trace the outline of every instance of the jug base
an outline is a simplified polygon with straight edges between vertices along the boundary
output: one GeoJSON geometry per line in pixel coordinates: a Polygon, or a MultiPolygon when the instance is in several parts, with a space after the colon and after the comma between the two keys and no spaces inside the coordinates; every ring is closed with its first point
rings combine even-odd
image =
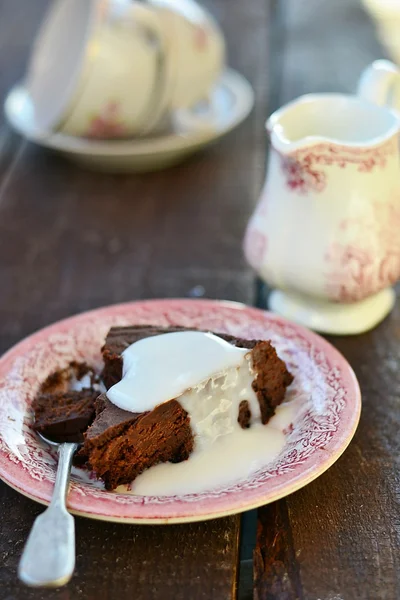
{"type": "Polygon", "coordinates": [[[353,335],[363,333],[373,328],[389,314],[395,303],[395,291],[391,288],[387,288],[361,301],[349,304],[335,303],[280,290],[273,290],[269,298],[269,308],[274,312],[316,331],[327,334],[346,335],[353,335]]]}

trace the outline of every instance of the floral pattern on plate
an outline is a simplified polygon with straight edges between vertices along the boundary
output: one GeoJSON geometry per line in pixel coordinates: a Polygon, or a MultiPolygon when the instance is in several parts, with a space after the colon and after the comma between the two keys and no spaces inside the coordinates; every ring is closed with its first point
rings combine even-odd
{"type": "Polygon", "coordinates": [[[359,387],[353,372],[343,357],[322,338],[275,315],[235,303],[201,300],[155,300],[111,306],[82,314],[59,322],[29,337],[13,348],[0,361],[0,475],[8,483],[22,493],[40,502],[49,502],[55,475],[55,456],[37,437],[32,428],[30,405],[42,382],[48,374],[65,365],[71,360],[84,360],[101,368],[100,348],[110,326],[151,323],[164,326],[178,324],[194,328],[203,328],[247,338],[270,339],[295,376],[295,381],[288,392],[289,400],[296,400],[296,418],[287,432],[286,445],[278,458],[247,478],[228,487],[202,493],[177,496],[141,496],[105,491],[101,484],[84,472],[74,470],[68,500],[69,508],[74,512],[95,518],[128,522],[147,522],[160,523],[202,520],[239,512],[273,501],[302,487],[326,470],[342,453],[351,439],[358,423],[361,403],[359,387]]]}

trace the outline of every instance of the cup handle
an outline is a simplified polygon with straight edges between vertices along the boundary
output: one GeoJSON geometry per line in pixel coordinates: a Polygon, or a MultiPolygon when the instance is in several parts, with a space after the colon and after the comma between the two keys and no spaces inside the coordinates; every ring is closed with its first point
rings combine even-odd
{"type": "Polygon", "coordinates": [[[400,110],[400,70],[391,62],[387,60],[377,60],[370,64],[362,73],[358,83],[357,93],[360,97],[377,105],[386,106],[400,110]]]}

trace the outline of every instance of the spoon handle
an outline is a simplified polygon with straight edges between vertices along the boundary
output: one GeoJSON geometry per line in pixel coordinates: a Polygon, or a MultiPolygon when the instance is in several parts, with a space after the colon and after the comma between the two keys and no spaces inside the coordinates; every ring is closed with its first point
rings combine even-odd
{"type": "Polygon", "coordinates": [[[48,508],[36,518],[25,547],[20,561],[18,575],[25,584],[36,587],[57,587],[66,584],[72,576],[75,564],[75,530],[73,517],[66,510],[66,498],[73,455],[79,445],[71,443],[64,443],[59,446],[59,459],[55,484],[52,499],[48,508]]]}

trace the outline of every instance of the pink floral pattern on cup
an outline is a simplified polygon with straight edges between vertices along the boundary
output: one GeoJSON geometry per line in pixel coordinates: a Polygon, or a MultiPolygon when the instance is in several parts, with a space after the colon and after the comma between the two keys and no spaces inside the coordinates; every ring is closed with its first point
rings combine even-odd
{"type": "Polygon", "coordinates": [[[253,226],[249,226],[246,231],[244,242],[244,249],[245,255],[250,265],[256,270],[260,268],[264,261],[267,249],[267,238],[260,230],[253,226]]]}
{"type": "Polygon", "coordinates": [[[127,133],[122,119],[119,114],[120,110],[119,103],[116,101],[108,101],[101,112],[91,118],[86,134],[86,137],[91,138],[105,139],[110,138],[119,138],[123,136],[127,133]]]}
{"type": "Polygon", "coordinates": [[[205,26],[203,25],[196,25],[194,28],[194,44],[197,50],[201,51],[205,50],[208,44],[208,33],[205,26]]]}
{"type": "Polygon", "coordinates": [[[249,264],[257,271],[261,268],[266,258],[268,246],[268,239],[266,234],[263,230],[264,219],[266,218],[268,205],[267,196],[264,189],[255,212],[249,222],[246,229],[243,245],[244,253],[249,264]]]}
{"type": "Polygon", "coordinates": [[[301,194],[305,194],[309,192],[321,192],[325,189],[327,182],[327,172],[323,167],[336,166],[343,170],[349,165],[356,165],[358,172],[370,173],[376,168],[385,168],[388,156],[393,156],[398,149],[394,146],[397,142],[396,138],[392,138],[384,144],[374,148],[367,148],[351,147],[322,143],[312,147],[301,149],[287,156],[280,155],[281,159],[281,167],[286,179],[286,183],[288,188],[301,194]]]}
{"type": "Polygon", "coordinates": [[[325,188],[326,182],[326,174],[322,171],[318,171],[311,168],[311,162],[307,161],[305,162],[296,157],[281,156],[281,167],[286,179],[286,184],[289,189],[304,194],[311,190],[319,192],[325,188]]]}
{"type": "Polygon", "coordinates": [[[363,216],[351,217],[341,221],[339,240],[332,243],[326,255],[326,261],[328,266],[327,279],[327,291],[332,299],[341,302],[352,302],[361,300],[395,283],[400,276],[400,206],[398,201],[395,197],[392,203],[374,202],[371,212],[365,212],[363,216]]]}

